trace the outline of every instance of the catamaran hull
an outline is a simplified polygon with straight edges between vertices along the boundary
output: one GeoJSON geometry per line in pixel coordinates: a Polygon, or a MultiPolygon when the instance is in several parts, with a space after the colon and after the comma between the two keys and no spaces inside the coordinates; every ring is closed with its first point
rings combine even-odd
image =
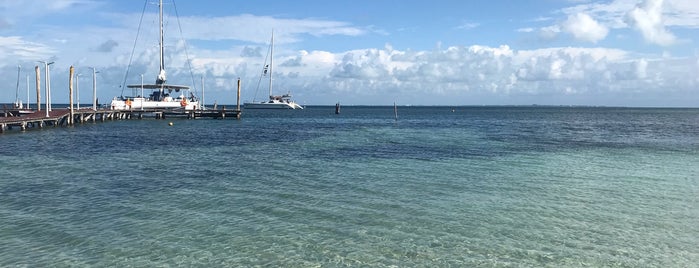
{"type": "Polygon", "coordinates": [[[111,105],[111,110],[123,110],[156,109],[169,109],[184,108],[184,110],[193,110],[198,109],[199,104],[198,101],[189,101],[184,103],[181,101],[176,100],[168,101],[161,101],[139,100],[139,98],[135,98],[129,102],[122,100],[112,100],[111,105]]]}
{"type": "Polygon", "coordinates": [[[297,104],[292,102],[293,103],[244,103],[244,108],[247,109],[302,109],[304,108],[297,104]]]}

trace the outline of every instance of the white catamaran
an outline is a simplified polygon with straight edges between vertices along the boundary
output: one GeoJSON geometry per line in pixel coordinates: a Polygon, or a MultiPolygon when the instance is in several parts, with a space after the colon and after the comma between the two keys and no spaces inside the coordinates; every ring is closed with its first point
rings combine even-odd
{"type": "Polygon", "coordinates": [[[274,34],[272,33],[269,52],[269,65],[265,65],[262,72],[261,77],[267,74],[269,81],[269,100],[265,101],[258,102],[252,101],[254,102],[244,103],[244,108],[247,109],[303,109],[303,107],[291,100],[291,95],[287,93],[282,95],[273,95],[272,90],[273,51],[274,49],[274,34]]]}
{"type": "Polygon", "coordinates": [[[160,68],[159,73],[154,84],[147,84],[129,85],[126,87],[135,90],[141,89],[140,95],[136,97],[116,97],[112,100],[110,105],[112,110],[159,109],[178,109],[193,110],[198,109],[199,105],[198,99],[190,92],[188,97],[185,93],[189,91],[189,86],[166,84],[166,75],[164,59],[163,8],[163,1],[160,0],[158,4],[159,6],[159,52],[160,68]],[[149,97],[145,97],[143,93],[144,89],[152,90],[149,97]],[[173,91],[181,94],[175,97],[170,95],[173,91]]]}

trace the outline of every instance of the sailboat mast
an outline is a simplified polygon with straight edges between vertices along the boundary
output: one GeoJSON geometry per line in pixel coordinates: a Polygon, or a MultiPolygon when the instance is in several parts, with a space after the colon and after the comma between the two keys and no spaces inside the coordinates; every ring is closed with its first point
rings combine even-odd
{"type": "Polygon", "coordinates": [[[159,54],[160,60],[160,72],[162,73],[164,70],[164,37],[163,16],[163,1],[161,0],[159,2],[159,42],[160,56],[159,54]]]}
{"type": "MultiPolygon", "coordinates": [[[[164,59],[164,37],[163,14],[163,1],[159,0],[159,44],[159,51],[160,69],[156,79],[156,85],[164,85],[166,81],[166,77],[164,59]]],[[[162,92],[163,88],[161,87],[160,91],[162,92]]]]}
{"type": "Polygon", "coordinates": [[[270,56],[269,75],[269,95],[271,99],[272,97],[272,78],[273,72],[272,67],[273,69],[273,61],[274,41],[274,31],[272,31],[271,41],[270,52],[270,56]]]}

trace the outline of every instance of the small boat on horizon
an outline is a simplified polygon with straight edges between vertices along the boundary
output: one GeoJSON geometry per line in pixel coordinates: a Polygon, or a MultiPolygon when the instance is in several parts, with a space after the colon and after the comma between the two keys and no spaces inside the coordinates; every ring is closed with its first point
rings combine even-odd
{"type": "MultiPolygon", "coordinates": [[[[265,101],[257,102],[254,99],[253,102],[244,103],[244,108],[247,109],[303,109],[303,107],[292,100],[291,99],[291,94],[289,93],[281,95],[273,95],[272,90],[272,73],[273,67],[274,33],[272,33],[269,52],[269,64],[264,66],[262,73],[260,77],[260,82],[263,76],[268,76],[269,84],[269,100],[265,101]]],[[[259,82],[258,84],[258,90],[259,88],[259,82]]]]}

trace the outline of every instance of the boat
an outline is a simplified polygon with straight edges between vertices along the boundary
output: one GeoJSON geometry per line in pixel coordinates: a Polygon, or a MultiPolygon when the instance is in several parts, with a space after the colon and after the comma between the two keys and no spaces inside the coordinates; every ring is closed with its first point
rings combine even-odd
{"type": "MultiPolygon", "coordinates": [[[[23,103],[19,96],[20,79],[21,73],[21,66],[18,66],[17,80],[16,89],[16,99],[13,103],[13,112],[17,115],[25,115],[34,113],[35,111],[30,109],[30,105],[28,99],[26,105],[23,103]]],[[[27,99],[29,95],[29,86],[28,77],[27,79],[27,99]]]]}
{"type": "MultiPolygon", "coordinates": [[[[267,101],[263,101],[257,102],[254,99],[253,102],[244,103],[244,108],[247,109],[303,109],[303,107],[292,100],[291,99],[291,94],[287,93],[282,95],[273,95],[272,86],[273,63],[274,33],[272,33],[269,52],[269,64],[264,66],[262,73],[260,77],[260,82],[263,76],[268,76],[269,94],[269,98],[267,101]]],[[[259,83],[258,86],[259,89],[259,83]]]]}
{"type": "Polygon", "coordinates": [[[188,86],[167,84],[164,57],[164,41],[163,18],[163,1],[159,0],[158,4],[159,8],[159,54],[160,68],[154,84],[143,84],[143,77],[140,84],[126,86],[135,91],[140,89],[141,94],[135,97],[129,97],[125,96],[115,97],[111,102],[110,106],[112,110],[120,110],[149,109],[147,110],[174,109],[195,110],[199,108],[199,102],[197,97],[190,91],[188,86]],[[152,91],[147,98],[144,94],[144,90],[152,91]],[[173,91],[180,95],[173,96],[173,91]]]}
{"type": "Polygon", "coordinates": [[[20,82],[21,66],[18,66],[17,80],[16,93],[16,99],[14,103],[13,104],[13,108],[16,109],[24,109],[24,106],[21,99],[19,97],[19,86],[20,82]]]}

